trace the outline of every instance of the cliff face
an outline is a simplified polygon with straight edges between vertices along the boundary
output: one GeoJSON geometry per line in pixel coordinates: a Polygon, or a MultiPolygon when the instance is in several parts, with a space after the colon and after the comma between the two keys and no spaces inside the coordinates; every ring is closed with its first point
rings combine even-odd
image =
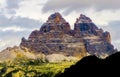
{"type": "Polygon", "coordinates": [[[114,53],[114,48],[112,44],[111,45],[111,40],[110,33],[106,31],[107,32],[103,32],[103,30],[98,28],[92,21],[92,20],[84,15],[81,14],[79,18],[77,20],[75,24],[75,29],[74,27],[75,35],[75,36],[80,37],[84,40],[85,46],[88,53],[89,51],[89,53],[94,55],[94,54],[100,57],[103,55],[108,54],[108,55],[114,53]]]}
{"type": "Polygon", "coordinates": [[[62,19],[62,16],[58,13],[54,13],[56,14],[52,14],[48,19],[46,23],[44,23],[40,29],[40,32],[45,33],[53,31],[60,31],[65,33],[65,34],[69,33],[70,29],[70,26],[68,22],[67,23],[63,17],[62,19]]]}
{"type": "Polygon", "coordinates": [[[32,32],[29,37],[27,41],[25,38],[22,39],[21,46],[26,47],[30,50],[34,51],[38,53],[42,53],[47,54],[58,53],[56,54],[60,53],[66,55],[71,56],[75,55],[74,56],[80,57],[81,55],[81,53],[83,53],[82,55],[86,55],[86,50],[83,39],[81,38],[77,38],[71,35],[72,31],[71,31],[69,23],[65,21],[59,13],[54,13],[56,14],[52,14],[48,19],[47,22],[42,25],[39,31],[36,31],[38,30],[32,32]]]}
{"type": "Polygon", "coordinates": [[[55,13],[51,15],[45,23],[41,26],[40,30],[36,30],[31,33],[28,39],[22,38],[22,41],[20,45],[21,47],[25,47],[29,49],[31,52],[31,50],[35,52],[36,53],[42,53],[47,54],[58,53],[63,54],[69,56],[75,56],[79,57],[82,56],[86,56],[87,52],[93,55],[96,55],[100,57],[105,55],[109,55],[116,52],[115,51],[113,45],[111,44],[111,40],[110,33],[108,32],[103,32],[103,30],[98,28],[92,21],[89,17],[85,17],[87,16],[81,14],[79,18],[76,21],[74,26],[74,30],[71,30],[70,27],[69,23],[58,13],[55,13]]]}

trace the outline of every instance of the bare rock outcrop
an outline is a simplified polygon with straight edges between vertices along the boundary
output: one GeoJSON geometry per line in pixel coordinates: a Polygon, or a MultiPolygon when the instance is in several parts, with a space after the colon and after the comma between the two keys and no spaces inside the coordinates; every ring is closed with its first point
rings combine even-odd
{"type": "Polygon", "coordinates": [[[87,55],[87,52],[93,55],[95,55],[99,57],[105,57],[112,54],[116,52],[114,49],[114,47],[111,43],[111,39],[110,34],[109,32],[105,32],[101,29],[98,28],[92,21],[89,17],[85,17],[87,16],[81,14],[79,18],[76,21],[74,26],[74,30],[71,30],[70,27],[69,23],[58,13],[53,13],[55,14],[49,15],[51,16],[47,18],[49,19],[41,26],[40,30],[36,30],[31,33],[28,39],[22,38],[22,41],[20,45],[21,47],[25,47],[28,48],[29,51],[34,51],[36,53],[42,53],[47,55],[52,54],[62,54],[66,56],[72,56],[79,57],[79,58],[83,57],[87,55]]]}
{"type": "Polygon", "coordinates": [[[75,24],[75,29],[74,27],[75,33],[75,37],[79,37],[83,38],[85,46],[87,50],[87,52],[88,52],[93,55],[95,55],[99,57],[104,57],[102,56],[106,57],[107,56],[114,53],[115,51],[113,45],[111,43],[111,38],[110,33],[106,31],[105,33],[103,30],[98,28],[92,21],[89,17],[85,17],[87,16],[81,14],[79,18],[77,20],[75,24]],[[106,54],[107,54],[109,55],[105,55],[106,54]]]}

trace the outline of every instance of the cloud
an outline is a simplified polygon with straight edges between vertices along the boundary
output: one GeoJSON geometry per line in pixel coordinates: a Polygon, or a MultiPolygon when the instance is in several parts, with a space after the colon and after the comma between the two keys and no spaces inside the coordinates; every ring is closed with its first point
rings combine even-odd
{"type": "Polygon", "coordinates": [[[2,15],[0,15],[0,24],[1,28],[6,28],[4,29],[9,30],[15,28],[13,29],[17,29],[20,28],[18,29],[23,28],[32,29],[36,27],[36,28],[40,27],[41,22],[37,20],[32,19],[24,17],[15,17],[7,18],[6,16],[2,15]],[[12,26],[17,26],[15,27],[12,26]],[[8,27],[9,27],[9,28],[8,29],[8,27]],[[10,27],[11,27],[11,28],[10,29],[10,27]]]}
{"type": "MultiPolygon", "coordinates": [[[[25,16],[19,15],[18,16],[16,15],[19,11],[17,10],[21,9],[22,6],[24,6],[25,8],[26,4],[31,5],[29,4],[34,3],[30,1],[35,1],[33,0],[11,0],[13,1],[9,0],[0,0],[0,38],[1,36],[0,41],[0,50],[6,49],[5,48],[10,46],[19,45],[22,37],[24,37],[28,38],[29,35],[33,30],[38,29],[39,29],[41,25],[41,21],[39,20],[33,19],[27,16],[23,17],[25,16]],[[25,2],[28,1],[30,2],[28,3],[24,4],[24,2],[25,2]],[[23,5],[21,4],[23,3],[23,5]]],[[[25,12],[23,12],[23,15],[26,11],[27,13],[28,15],[29,13],[28,9],[31,7],[27,7],[25,10],[25,12]]],[[[32,13],[33,10],[29,11],[32,13]]],[[[35,3],[37,3],[36,1],[35,3]]],[[[32,7],[34,6],[30,6],[32,7]]],[[[32,14],[31,15],[32,17],[32,14]]],[[[37,16],[38,18],[38,15],[37,16]]]]}
{"type": "Polygon", "coordinates": [[[65,12],[78,11],[79,10],[91,8],[95,8],[97,10],[112,9],[120,9],[119,2],[120,4],[120,1],[118,0],[48,0],[46,4],[44,6],[42,10],[44,11],[42,12],[49,12],[47,11],[57,10],[66,9],[65,12]]]}
{"type": "Polygon", "coordinates": [[[6,0],[7,5],[6,8],[11,9],[18,9],[19,7],[20,2],[24,0],[11,0],[13,1],[9,0],[6,0]]]}
{"type": "Polygon", "coordinates": [[[118,21],[114,21],[109,23],[109,28],[111,28],[111,31],[109,31],[113,33],[111,34],[115,37],[112,39],[116,40],[119,40],[120,39],[120,35],[118,34],[120,31],[120,20],[118,21]]]}
{"type": "Polygon", "coordinates": [[[26,37],[26,39],[31,32],[32,31],[36,29],[39,29],[41,25],[41,22],[37,20],[31,19],[26,17],[14,16],[9,18],[4,15],[0,15],[0,38],[1,36],[0,45],[0,50],[6,49],[5,48],[10,46],[10,47],[15,45],[19,45],[21,41],[22,36],[23,37],[26,37]]]}
{"type": "Polygon", "coordinates": [[[11,38],[9,35],[7,36],[4,37],[4,35],[0,41],[0,51],[8,47],[12,47],[16,45],[18,46],[21,40],[17,40],[21,38],[19,37],[17,37],[12,35],[11,38]],[[9,38],[9,39],[8,40],[8,38],[9,38]]]}
{"type": "Polygon", "coordinates": [[[19,27],[15,26],[10,27],[2,28],[0,26],[0,31],[4,31],[2,32],[9,31],[15,31],[13,32],[22,31],[26,30],[19,27]]]}
{"type": "Polygon", "coordinates": [[[17,32],[9,30],[5,30],[7,31],[0,31],[0,38],[1,36],[0,41],[0,51],[8,47],[12,47],[17,45],[18,46],[20,44],[22,36],[23,37],[28,38],[28,37],[31,32],[32,31],[25,31],[27,30],[21,31],[17,31],[17,32]]]}
{"type": "Polygon", "coordinates": [[[44,21],[45,22],[48,17],[48,15],[51,13],[47,14],[49,13],[42,13],[42,10],[41,10],[44,5],[46,1],[47,0],[25,0],[23,1],[22,1],[19,8],[16,12],[15,16],[18,16],[25,17],[37,20],[44,21]]]}
{"type": "Polygon", "coordinates": [[[5,32],[11,31],[14,32],[19,32],[28,31],[32,31],[33,29],[22,28],[17,26],[13,26],[9,27],[5,27],[5,28],[0,27],[0,31],[5,32]]]}
{"type": "Polygon", "coordinates": [[[0,0],[0,9],[6,6],[6,0],[0,0]]]}
{"type": "Polygon", "coordinates": [[[120,15],[120,10],[115,10],[117,11],[113,10],[108,10],[96,11],[93,9],[88,9],[90,10],[85,10],[85,14],[91,18],[97,25],[102,26],[109,26],[109,23],[113,21],[117,21],[120,20],[120,16],[119,13],[120,15]]]}
{"type": "Polygon", "coordinates": [[[11,17],[11,16],[16,14],[17,9],[19,9],[20,5],[23,0],[0,0],[0,14],[4,14],[3,15],[11,17]]]}
{"type": "Polygon", "coordinates": [[[115,45],[113,46],[120,51],[120,40],[113,40],[113,42],[111,42],[115,45]]]}

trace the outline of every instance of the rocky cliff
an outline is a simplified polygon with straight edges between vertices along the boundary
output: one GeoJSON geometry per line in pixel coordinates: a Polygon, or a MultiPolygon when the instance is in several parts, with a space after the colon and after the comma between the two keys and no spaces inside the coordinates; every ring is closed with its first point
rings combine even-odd
{"type": "Polygon", "coordinates": [[[87,16],[81,14],[79,18],[76,21],[74,26],[74,30],[71,29],[69,24],[59,13],[55,13],[49,16],[47,21],[41,26],[40,30],[36,30],[31,33],[28,39],[22,38],[22,41],[20,45],[21,47],[25,47],[29,49],[29,51],[34,51],[36,53],[51,54],[55,53],[59,54],[63,54],[67,56],[78,56],[76,57],[86,56],[87,53],[101,57],[106,57],[108,55],[112,54],[116,52],[114,49],[113,45],[111,43],[111,39],[110,34],[109,32],[105,32],[101,29],[98,28],[92,21],[89,17],[85,17],[87,16]]]}
{"type": "Polygon", "coordinates": [[[92,21],[89,17],[85,17],[87,16],[81,14],[79,18],[77,20],[75,24],[75,29],[74,27],[75,35],[76,36],[80,38],[81,37],[84,41],[87,52],[89,52],[89,53],[94,55],[94,54],[100,57],[102,57],[102,55],[107,55],[111,54],[115,52],[113,45],[111,44],[111,40],[110,33],[106,31],[105,33],[102,29],[99,29],[92,21]]]}

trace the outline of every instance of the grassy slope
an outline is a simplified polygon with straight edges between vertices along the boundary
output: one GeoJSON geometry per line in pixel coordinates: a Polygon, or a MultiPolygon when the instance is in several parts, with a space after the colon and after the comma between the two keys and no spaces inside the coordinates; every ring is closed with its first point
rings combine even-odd
{"type": "Polygon", "coordinates": [[[64,69],[69,67],[74,64],[76,63],[74,62],[69,62],[53,63],[42,62],[39,60],[35,60],[24,58],[18,58],[13,61],[11,61],[3,63],[0,64],[0,71],[1,69],[0,73],[0,77],[53,77],[57,74],[59,74],[65,71],[64,70],[64,69]]]}

